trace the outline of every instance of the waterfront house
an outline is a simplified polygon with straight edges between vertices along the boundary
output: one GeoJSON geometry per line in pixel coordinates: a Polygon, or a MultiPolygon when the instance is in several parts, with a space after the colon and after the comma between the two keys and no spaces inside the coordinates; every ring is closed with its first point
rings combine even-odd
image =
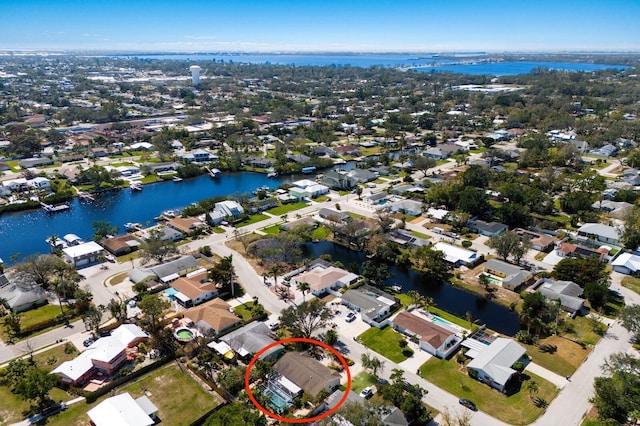
{"type": "MultiPolygon", "coordinates": [[[[246,360],[250,360],[253,355],[262,349],[276,341],[271,337],[273,334],[269,328],[264,322],[254,321],[221,337],[219,340],[226,343],[239,357],[246,360]]],[[[277,358],[283,352],[284,348],[282,345],[275,345],[260,355],[260,360],[269,360],[277,358]]]]}
{"type": "Polygon", "coordinates": [[[321,208],[318,212],[319,217],[326,220],[333,222],[339,223],[343,223],[350,220],[352,218],[349,214],[330,209],[325,208],[321,208]]]}
{"type": "Polygon", "coordinates": [[[140,397],[134,400],[129,393],[123,393],[106,399],[91,409],[86,412],[89,417],[93,426],[149,426],[154,425],[157,421],[156,415],[158,410],[146,395],[140,397]]]}
{"type": "Polygon", "coordinates": [[[419,216],[422,212],[423,207],[423,203],[420,201],[408,199],[404,199],[390,204],[391,211],[398,213],[406,214],[412,216],[419,216]]]}
{"type": "Polygon", "coordinates": [[[4,307],[15,313],[24,312],[47,303],[48,296],[41,286],[37,285],[32,275],[25,272],[6,272],[0,275],[0,300],[2,300],[4,307]]]}
{"type": "Polygon", "coordinates": [[[484,258],[476,252],[464,248],[441,242],[437,242],[432,248],[434,250],[443,252],[445,260],[454,267],[465,266],[472,267],[484,258]]]}
{"type": "Polygon", "coordinates": [[[403,246],[420,247],[431,243],[426,239],[414,236],[411,232],[403,229],[393,229],[388,233],[387,239],[399,245],[403,246]]]}
{"type": "Polygon", "coordinates": [[[244,209],[238,202],[231,200],[225,200],[214,204],[214,209],[209,215],[209,219],[214,225],[218,225],[224,220],[231,221],[239,219],[243,217],[245,213],[244,209]]]}
{"type": "Polygon", "coordinates": [[[28,186],[28,180],[25,178],[17,178],[15,179],[14,179],[2,181],[2,186],[12,192],[15,191],[20,191],[27,188],[28,186]]]}
{"type": "Polygon", "coordinates": [[[148,240],[152,238],[158,238],[163,241],[172,241],[174,242],[182,240],[184,238],[184,234],[172,227],[160,225],[154,227],[146,229],[141,232],[141,238],[144,240],[148,240]]]}
{"type": "Polygon", "coordinates": [[[174,295],[176,301],[184,307],[189,308],[200,304],[212,299],[217,296],[219,292],[215,284],[207,276],[207,271],[201,268],[187,274],[172,281],[170,285],[176,292],[174,295]]]}
{"type": "Polygon", "coordinates": [[[361,154],[360,148],[354,145],[346,145],[344,146],[339,146],[332,149],[336,152],[336,153],[340,155],[355,156],[360,156],[361,154]]]}
{"type": "Polygon", "coordinates": [[[194,217],[184,217],[178,216],[173,218],[166,223],[167,226],[172,228],[177,231],[181,232],[182,234],[191,236],[196,234],[206,227],[206,224],[199,219],[194,217]]]}
{"type": "Polygon", "coordinates": [[[37,190],[49,190],[51,187],[51,183],[49,179],[42,177],[35,177],[35,178],[28,181],[28,185],[32,187],[37,190]]]}
{"type": "Polygon", "coordinates": [[[138,353],[134,348],[140,343],[148,339],[148,335],[144,330],[133,324],[122,324],[112,332],[110,336],[99,338],[73,360],[63,362],[50,373],[58,376],[59,381],[66,384],[77,386],[89,380],[94,374],[99,373],[108,376],[117,371],[127,359],[135,357],[138,353]]]}
{"type": "Polygon", "coordinates": [[[254,214],[265,211],[278,206],[278,201],[274,198],[268,197],[263,199],[254,199],[249,201],[247,206],[247,210],[250,214],[254,214]]]}
{"type": "Polygon", "coordinates": [[[342,296],[341,303],[361,313],[361,317],[364,322],[375,327],[380,328],[388,324],[385,319],[389,317],[391,311],[400,305],[399,299],[374,287],[365,284],[355,289],[347,290],[342,296]]]}
{"type": "Polygon", "coordinates": [[[498,279],[501,283],[502,287],[514,291],[520,286],[524,284],[534,276],[527,270],[518,266],[496,259],[489,259],[484,266],[484,272],[498,279]]]}
{"type": "Polygon", "coordinates": [[[411,312],[402,311],[392,320],[393,328],[402,333],[411,336],[415,336],[419,341],[419,348],[432,355],[445,359],[452,355],[459,346],[462,339],[456,335],[455,331],[440,326],[411,312]]]}
{"type": "Polygon", "coordinates": [[[326,170],[322,176],[321,181],[322,184],[332,189],[337,190],[347,190],[352,188],[357,185],[357,180],[349,175],[344,171],[330,170],[326,170]]]}
{"type": "Polygon", "coordinates": [[[586,223],[577,229],[578,235],[584,236],[590,239],[601,242],[619,245],[620,243],[621,234],[619,229],[614,227],[598,223],[586,223]]]}
{"type": "Polygon", "coordinates": [[[348,176],[354,179],[359,183],[363,183],[370,182],[376,180],[378,176],[370,170],[366,169],[355,168],[350,173],[349,171],[348,176]]]}
{"type": "Polygon", "coordinates": [[[632,253],[627,252],[623,252],[616,257],[611,263],[614,271],[620,273],[627,275],[637,275],[640,268],[640,256],[632,253]]]}
{"type": "Polygon", "coordinates": [[[100,259],[104,254],[104,247],[93,241],[67,247],[62,249],[62,253],[65,260],[76,268],[94,263],[100,260],[100,259]]]}
{"type": "Polygon", "coordinates": [[[119,236],[115,237],[111,237],[103,239],[100,243],[105,249],[115,256],[121,256],[129,253],[138,249],[140,245],[140,241],[136,239],[133,235],[129,234],[119,236]]]}
{"type": "Polygon", "coordinates": [[[220,299],[213,299],[198,306],[188,309],[184,313],[185,317],[189,318],[203,334],[210,335],[219,334],[241,323],[241,319],[230,312],[230,305],[226,302],[220,299]]]}
{"type": "Polygon", "coordinates": [[[309,356],[299,352],[287,352],[274,364],[274,369],[278,374],[292,382],[306,393],[314,398],[323,390],[332,391],[340,386],[340,374],[317,361],[309,356]]]}
{"type": "Polygon", "coordinates": [[[129,272],[129,278],[134,284],[151,279],[156,279],[160,282],[166,284],[188,273],[201,268],[201,266],[193,256],[184,256],[177,259],[158,265],[146,268],[137,267],[129,272]]]}
{"type": "Polygon", "coordinates": [[[525,355],[526,350],[514,341],[506,338],[497,338],[488,346],[483,348],[467,366],[469,375],[486,384],[503,392],[507,384],[516,371],[511,367],[525,355]]]}
{"type": "Polygon", "coordinates": [[[549,300],[559,300],[563,309],[567,312],[574,316],[578,314],[583,310],[585,299],[581,297],[583,294],[583,289],[572,281],[554,280],[547,278],[541,278],[533,285],[532,289],[535,289],[549,300]]]}
{"type": "Polygon", "coordinates": [[[316,296],[321,296],[325,294],[330,290],[335,290],[341,287],[346,287],[352,284],[358,280],[359,276],[343,269],[327,265],[322,262],[316,262],[306,271],[292,277],[295,285],[302,282],[309,284],[311,293],[316,296]]]}
{"type": "Polygon", "coordinates": [[[481,235],[490,237],[499,235],[501,233],[507,230],[509,226],[496,222],[486,222],[482,220],[471,220],[467,223],[467,227],[477,232],[481,235]]]}

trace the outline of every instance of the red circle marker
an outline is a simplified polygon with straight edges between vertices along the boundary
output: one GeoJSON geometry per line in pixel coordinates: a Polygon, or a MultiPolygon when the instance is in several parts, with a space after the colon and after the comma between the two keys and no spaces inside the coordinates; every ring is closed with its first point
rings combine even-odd
{"type": "Polygon", "coordinates": [[[320,420],[337,411],[342,404],[346,401],[349,392],[351,388],[351,376],[349,368],[345,359],[339,352],[332,347],[324,343],[314,339],[304,338],[289,338],[274,342],[266,346],[254,355],[247,368],[245,375],[245,386],[250,400],[258,409],[266,415],[277,420],[289,423],[308,423],[320,420]],[[258,358],[266,351],[275,346],[288,343],[296,343],[296,342],[316,344],[326,349],[335,354],[338,359],[344,367],[347,375],[347,380],[346,389],[338,404],[328,411],[312,418],[298,419],[288,418],[280,416],[268,410],[264,407],[260,405],[250,390],[250,372],[258,358]]]}

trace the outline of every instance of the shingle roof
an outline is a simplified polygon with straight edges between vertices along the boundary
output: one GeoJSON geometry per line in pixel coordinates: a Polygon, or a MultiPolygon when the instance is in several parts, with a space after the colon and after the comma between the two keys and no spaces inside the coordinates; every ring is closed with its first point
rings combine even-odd
{"type": "Polygon", "coordinates": [[[323,389],[325,389],[331,381],[341,376],[336,371],[332,370],[310,357],[298,352],[288,352],[274,365],[274,369],[280,374],[293,382],[310,395],[315,396],[323,389]]]}
{"type": "Polygon", "coordinates": [[[510,367],[525,354],[526,350],[514,341],[510,339],[502,338],[497,338],[493,343],[484,350],[474,359],[468,364],[468,368],[482,370],[491,377],[493,381],[504,386],[511,376],[515,371],[510,367]]]}
{"type": "Polygon", "coordinates": [[[445,329],[429,321],[423,319],[406,311],[403,311],[398,314],[393,321],[393,323],[419,336],[420,340],[427,342],[436,349],[443,345],[450,336],[456,334],[451,331],[445,329]]]}
{"type": "Polygon", "coordinates": [[[197,307],[191,308],[185,311],[185,316],[191,319],[192,321],[209,327],[218,333],[240,322],[240,318],[229,312],[230,305],[222,300],[218,299],[214,299],[197,307]]]}

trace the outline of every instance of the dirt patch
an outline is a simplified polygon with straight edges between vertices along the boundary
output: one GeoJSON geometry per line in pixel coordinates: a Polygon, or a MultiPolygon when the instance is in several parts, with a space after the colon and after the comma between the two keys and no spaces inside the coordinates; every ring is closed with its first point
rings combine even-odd
{"type": "MultiPolygon", "coordinates": [[[[478,294],[486,296],[488,293],[479,281],[478,277],[483,271],[483,265],[479,265],[474,268],[461,272],[459,278],[464,284],[465,288],[478,294]]],[[[497,285],[490,284],[491,291],[490,296],[492,300],[508,307],[513,303],[519,303],[521,299],[518,293],[505,289],[497,285]]]]}

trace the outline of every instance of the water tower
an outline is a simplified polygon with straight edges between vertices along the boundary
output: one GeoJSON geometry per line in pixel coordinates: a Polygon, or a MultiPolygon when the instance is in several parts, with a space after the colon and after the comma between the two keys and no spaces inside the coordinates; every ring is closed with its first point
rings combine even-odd
{"type": "Polygon", "coordinates": [[[192,79],[194,86],[198,86],[200,83],[200,77],[201,67],[197,66],[198,65],[194,65],[189,67],[189,69],[191,73],[192,79]]]}

